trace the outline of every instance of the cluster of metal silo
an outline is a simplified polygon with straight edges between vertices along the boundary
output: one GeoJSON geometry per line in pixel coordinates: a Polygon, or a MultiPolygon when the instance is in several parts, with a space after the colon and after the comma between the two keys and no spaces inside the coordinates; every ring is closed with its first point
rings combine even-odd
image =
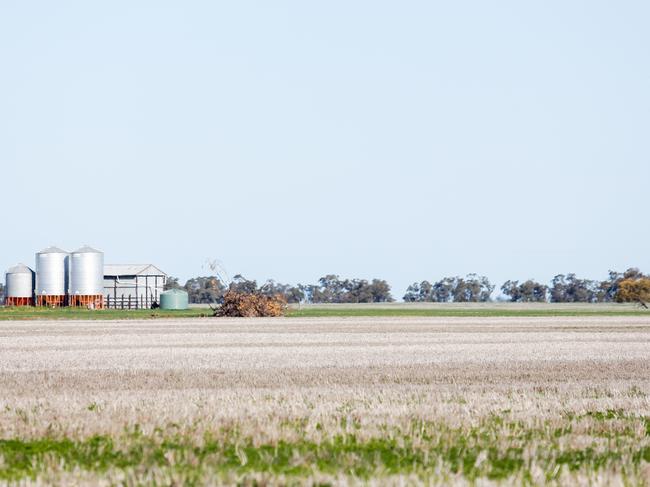
{"type": "Polygon", "coordinates": [[[104,253],[88,246],[84,246],[70,254],[69,261],[69,306],[79,307],[104,308],[103,283],[104,253]]]}
{"type": "Polygon", "coordinates": [[[36,263],[36,285],[35,289],[36,301],[37,306],[59,307],[67,304],[66,299],[68,284],[68,262],[69,256],[68,252],[56,247],[49,247],[37,253],[35,257],[36,263]]]}
{"type": "Polygon", "coordinates": [[[49,247],[37,253],[35,257],[36,262],[35,273],[25,265],[14,266],[6,272],[6,305],[31,305],[53,307],[70,306],[79,307],[104,308],[103,285],[104,254],[100,251],[87,246],[70,253],[57,247],[49,247]]]}
{"type": "Polygon", "coordinates": [[[5,279],[6,284],[5,289],[5,304],[9,306],[30,306],[34,304],[34,271],[23,264],[18,264],[6,270],[5,279]]]}

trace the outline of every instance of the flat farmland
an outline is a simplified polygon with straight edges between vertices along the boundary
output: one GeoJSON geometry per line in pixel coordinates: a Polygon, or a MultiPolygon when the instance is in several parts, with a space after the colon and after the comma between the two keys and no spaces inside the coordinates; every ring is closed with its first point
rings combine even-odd
{"type": "Polygon", "coordinates": [[[0,483],[108,485],[173,484],[373,484],[417,485],[476,484],[650,485],[650,316],[414,317],[343,317],[267,319],[182,319],[114,321],[3,321],[0,329],[0,483]]]}

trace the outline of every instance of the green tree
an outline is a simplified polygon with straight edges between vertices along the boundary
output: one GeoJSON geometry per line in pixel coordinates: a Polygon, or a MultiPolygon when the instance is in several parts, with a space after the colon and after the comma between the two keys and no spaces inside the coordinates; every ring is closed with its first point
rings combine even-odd
{"type": "Polygon", "coordinates": [[[600,283],[590,280],[577,278],[575,274],[571,273],[566,275],[561,274],[554,277],[551,283],[550,292],[551,302],[594,302],[598,301],[600,283]]]}
{"type": "Polygon", "coordinates": [[[457,286],[459,278],[455,277],[446,277],[436,282],[432,285],[430,293],[431,297],[430,301],[433,301],[441,303],[452,301],[454,298],[454,290],[457,286]]]}
{"type": "Polygon", "coordinates": [[[301,302],[305,299],[305,295],[302,289],[298,286],[293,286],[279,283],[273,280],[267,280],[260,288],[260,292],[267,296],[282,296],[287,303],[297,303],[301,302]]]}
{"type": "Polygon", "coordinates": [[[373,279],[369,285],[369,291],[372,298],[372,302],[376,303],[389,302],[393,302],[394,299],[391,293],[391,288],[386,280],[378,279],[373,279]]]}
{"type": "Polygon", "coordinates": [[[429,281],[424,280],[419,283],[414,283],[409,286],[403,298],[404,302],[425,302],[434,301],[433,296],[433,286],[429,281]]]}
{"type": "Polygon", "coordinates": [[[437,302],[441,303],[454,301],[455,302],[484,302],[490,300],[494,287],[485,276],[479,276],[475,274],[469,274],[465,278],[457,277],[445,277],[438,281],[432,284],[428,281],[424,280],[419,283],[414,283],[408,287],[403,299],[408,302],[437,302]]]}
{"type": "Polygon", "coordinates": [[[217,276],[204,276],[193,278],[187,281],[184,287],[188,293],[189,303],[195,303],[212,304],[221,302],[226,291],[225,285],[221,282],[217,276]]]}
{"type": "Polygon", "coordinates": [[[321,277],[316,285],[299,285],[298,290],[302,292],[305,300],[312,303],[356,303],[389,302],[394,300],[391,294],[389,284],[384,280],[378,279],[374,279],[370,282],[364,279],[349,279],[341,280],[338,275],[331,274],[321,277]]]}
{"type": "Polygon", "coordinates": [[[258,290],[258,286],[256,280],[249,280],[245,278],[240,274],[238,274],[233,277],[232,281],[229,286],[229,290],[239,293],[248,294],[255,294],[258,290]]]}
{"type": "Polygon", "coordinates": [[[520,284],[519,281],[512,281],[508,280],[501,288],[501,291],[506,295],[510,297],[510,302],[543,302],[547,300],[548,286],[542,284],[532,280],[528,280],[520,284]]]}
{"type": "Polygon", "coordinates": [[[454,302],[486,302],[490,300],[494,287],[489,281],[487,277],[474,274],[469,274],[464,278],[456,278],[452,281],[454,285],[451,291],[454,302]]]}
{"type": "Polygon", "coordinates": [[[177,289],[182,289],[182,287],[179,282],[178,278],[172,276],[168,276],[165,284],[163,288],[164,290],[177,289]]]}

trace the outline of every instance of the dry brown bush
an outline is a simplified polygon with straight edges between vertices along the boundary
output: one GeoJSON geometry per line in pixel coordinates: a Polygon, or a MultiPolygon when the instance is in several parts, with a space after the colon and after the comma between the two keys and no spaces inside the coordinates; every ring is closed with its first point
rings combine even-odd
{"type": "Polygon", "coordinates": [[[280,295],[274,295],[270,296],[257,293],[244,293],[232,291],[228,291],[224,296],[223,304],[216,310],[215,316],[224,317],[276,317],[284,315],[287,307],[287,301],[280,295]]]}
{"type": "Polygon", "coordinates": [[[633,279],[625,279],[620,282],[615,298],[617,302],[636,302],[647,309],[646,302],[650,301],[650,278],[643,277],[645,278],[633,279]]]}

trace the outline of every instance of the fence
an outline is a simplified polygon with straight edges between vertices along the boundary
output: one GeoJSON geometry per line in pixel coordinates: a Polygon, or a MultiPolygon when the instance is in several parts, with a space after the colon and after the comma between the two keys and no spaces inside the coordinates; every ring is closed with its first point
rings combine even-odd
{"type": "Polygon", "coordinates": [[[137,296],[127,295],[129,296],[122,295],[117,297],[108,295],[106,295],[105,306],[108,309],[151,309],[154,304],[158,304],[153,296],[145,296],[143,295],[137,296]]]}

